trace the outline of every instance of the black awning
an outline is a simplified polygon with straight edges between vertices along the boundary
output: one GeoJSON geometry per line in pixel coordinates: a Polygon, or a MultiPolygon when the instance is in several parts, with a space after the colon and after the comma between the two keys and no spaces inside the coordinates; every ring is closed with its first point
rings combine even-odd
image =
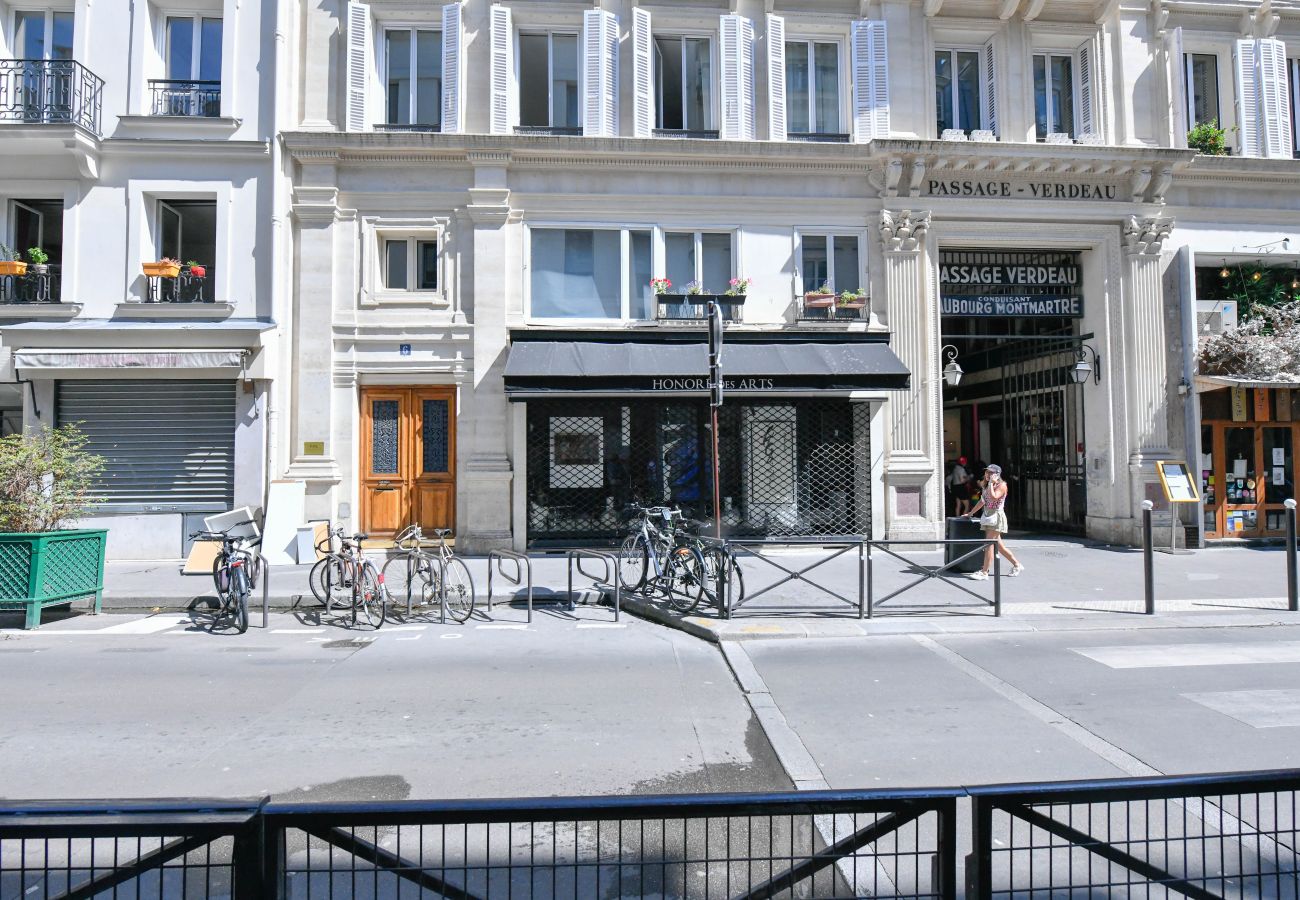
{"type": "MultiPolygon", "coordinates": [[[[539,340],[530,335],[528,340],[516,340],[510,348],[504,376],[507,395],[516,400],[532,396],[566,394],[626,394],[704,396],[708,394],[706,345],[699,341],[539,340]]],[[[909,386],[910,373],[888,344],[879,339],[830,341],[755,340],[749,335],[735,342],[729,334],[722,361],[725,389],[731,393],[758,396],[832,391],[844,393],[867,390],[906,390],[909,386]]]]}

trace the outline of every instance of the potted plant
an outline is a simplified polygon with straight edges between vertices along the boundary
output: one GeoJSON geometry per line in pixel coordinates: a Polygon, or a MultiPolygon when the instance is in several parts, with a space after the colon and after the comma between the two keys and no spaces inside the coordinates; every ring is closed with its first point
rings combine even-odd
{"type": "Polygon", "coordinates": [[[701,282],[697,280],[692,280],[686,284],[685,289],[686,295],[693,296],[698,296],[703,294],[703,287],[701,282]]]}
{"type": "Polygon", "coordinates": [[[65,527],[86,513],[93,502],[90,490],[103,465],[102,458],[86,451],[87,438],[75,425],[65,425],[0,438],[0,538],[0,558],[7,562],[0,570],[0,609],[25,609],[27,628],[39,627],[41,608],[94,596],[94,611],[98,613],[102,596],[106,529],[76,529],[65,527]]]}
{"type": "Polygon", "coordinates": [[[30,265],[28,267],[31,273],[35,275],[44,275],[48,273],[48,255],[42,248],[36,247],[27,249],[27,254],[30,265]]]}
{"type": "Polygon", "coordinates": [[[1228,155],[1225,129],[1219,127],[1217,122],[1207,122],[1196,125],[1187,134],[1187,146],[1202,154],[1219,156],[1228,155]]]}
{"type": "Polygon", "coordinates": [[[0,276],[9,275],[25,275],[27,268],[27,263],[21,260],[16,251],[6,245],[0,244],[0,276]]]}
{"type": "Polygon", "coordinates": [[[806,292],[804,296],[804,304],[806,308],[829,308],[833,306],[837,296],[830,286],[829,282],[825,282],[815,291],[806,292]]]}
{"type": "Polygon", "coordinates": [[[143,263],[144,274],[149,277],[175,278],[179,276],[181,268],[180,262],[167,256],[156,262],[149,262],[143,263]]]}
{"type": "Polygon", "coordinates": [[[726,296],[746,296],[748,290],[752,284],[752,279],[748,278],[734,278],[730,280],[728,289],[725,293],[726,296]]]}
{"type": "Polygon", "coordinates": [[[196,278],[204,278],[206,275],[206,267],[198,264],[196,261],[190,260],[185,265],[187,274],[196,278]]]}
{"type": "Polygon", "coordinates": [[[672,286],[672,281],[664,276],[663,278],[652,278],[650,282],[653,291],[656,296],[661,296],[669,293],[669,290],[672,286]]]}
{"type": "Polygon", "coordinates": [[[860,310],[865,307],[867,300],[867,295],[865,291],[861,291],[845,290],[838,295],[836,302],[837,309],[845,309],[860,310]]]}

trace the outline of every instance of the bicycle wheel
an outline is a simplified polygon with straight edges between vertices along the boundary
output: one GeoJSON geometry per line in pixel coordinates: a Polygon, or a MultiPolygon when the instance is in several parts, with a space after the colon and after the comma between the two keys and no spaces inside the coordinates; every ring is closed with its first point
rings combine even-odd
{"type": "Polygon", "coordinates": [[[392,603],[404,603],[410,607],[413,597],[419,597],[419,587],[415,584],[417,569],[417,557],[413,554],[406,553],[392,557],[385,562],[381,572],[383,589],[392,603]]]}
{"type": "Polygon", "coordinates": [[[743,575],[739,564],[734,554],[720,547],[708,547],[703,553],[705,564],[705,593],[710,603],[717,605],[717,581],[720,571],[726,581],[726,591],[728,602],[733,608],[743,602],[745,591],[743,575]]]}
{"type": "Polygon", "coordinates": [[[326,570],[334,561],[333,557],[325,556],[316,562],[310,571],[308,580],[311,593],[319,603],[325,604],[328,593],[324,584],[326,570]]]}
{"type": "Polygon", "coordinates": [[[359,621],[375,630],[381,627],[386,617],[386,597],[383,587],[383,577],[370,561],[362,562],[355,592],[356,599],[353,606],[353,625],[359,621]]]}
{"type": "Polygon", "coordinates": [[[649,554],[645,543],[640,534],[634,534],[628,536],[621,544],[618,554],[618,578],[623,591],[635,593],[640,592],[645,585],[649,561],[649,554]]]}
{"type": "Polygon", "coordinates": [[[475,603],[475,594],[471,575],[467,566],[460,558],[453,556],[445,562],[442,583],[442,591],[446,601],[448,614],[458,623],[464,623],[472,615],[475,603]]]}
{"type": "Polygon", "coordinates": [[[669,555],[667,578],[667,599],[672,608],[684,614],[688,614],[696,608],[704,595],[705,573],[705,563],[699,551],[690,546],[676,546],[669,555]]]}
{"type": "Polygon", "coordinates": [[[218,630],[231,613],[234,590],[234,586],[230,568],[226,566],[220,566],[220,571],[214,565],[214,583],[218,587],[217,592],[218,604],[217,609],[213,611],[212,618],[208,625],[208,631],[213,632],[218,630]]]}
{"type": "Polygon", "coordinates": [[[350,608],[353,598],[353,582],[355,578],[356,563],[349,558],[338,558],[334,566],[326,567],[323,584],[325,596],[324,601],[326,612],[330,612],[336,608],[342,610],[350,608]]]}
{"type": "Polygon", "coordinates": [[[229,570],[227,566],[225,558],[219,553],[213,560],[212,572],[214,587],[219,597],[224,595],[229,590],[230,584],[229,570]]]}
{"type": "Polygon", "coordinates": [[[248,599],[250,590],[248,576],[243,567],[239,567],[235,570],[232,589],[234,595],[232,609],[236,631],[241,634],[246,633],[248,626],[248,599]]]}

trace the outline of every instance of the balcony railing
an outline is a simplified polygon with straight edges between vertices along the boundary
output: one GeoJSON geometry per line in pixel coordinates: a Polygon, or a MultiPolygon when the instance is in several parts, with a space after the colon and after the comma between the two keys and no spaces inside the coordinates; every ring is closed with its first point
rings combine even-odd
{"type": "Polygon", "coordinates": [[[375,131],[393,133],[441,133],[441,123],[376,123],[374,127],[375,131]]]}
{"type": "Polygon", "coordinates": [[[152,116],[201,117],[220,117],[221,81],[167,80],[153,79],[148,82],[152,99],[152,116]]]}
{"type": "Polygon", "coordinates": [[[58,304],[61,300],[61,274],[60,267],[56,265],[48,265],[45,272],[37,273],[29,266],[26,275],[0,275],[0,304],[58,304]]]}
{"type": "MultiPolygon", "coordinates": [[[[691,298],[694,302],[687,302],[681,294],[656,295],[656,318],[661,321],[706,321],[708,316],[707,294],[691,298]]],[[[743,304],[727,302],[736,298],[724,297],[720,305],[724,322],[742,322],[743,304]]]]}
{"type": "Polygon", "coordinates": [[[70,124],[80,126],[98,137],[101,133],[101,109],[103,80],[77,62],[70,60],[19,60],[0,60],[0,123],[29,124],[70,124]]]}
{"type": "Polygon", "coordinates": [[[145,302],[154,303],[210,303],[215,301],[214,292],[214,275],[212,266],[204,266],[204,275],[194,275],[187,270],[174,277],[154,276],[147,276],[148,287],[145,302]]]}
{"type": "Polygon", "coordinates": [[[869,302],[867,298],[852,300],[844,300],[836,295],[820,294],[812,294],[798,297],[796,319],[800,321],[824,321],[859,320],[868,318],[869,302]]]}

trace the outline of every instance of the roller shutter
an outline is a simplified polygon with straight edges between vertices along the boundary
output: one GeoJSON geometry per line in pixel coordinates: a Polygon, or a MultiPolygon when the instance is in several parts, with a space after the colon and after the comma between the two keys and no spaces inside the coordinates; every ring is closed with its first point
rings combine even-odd
{"type": "Polygon", "coordinates": [[[234,473],[235,387],[234,381],[108,380],[92,381],[58,381],[55,411],[59,424],[78,423],[89,438],[89,450],[105,457],[105,466],[97,490],[107,504],[196,511],[229,509],[232,504],[234,473]]]}

